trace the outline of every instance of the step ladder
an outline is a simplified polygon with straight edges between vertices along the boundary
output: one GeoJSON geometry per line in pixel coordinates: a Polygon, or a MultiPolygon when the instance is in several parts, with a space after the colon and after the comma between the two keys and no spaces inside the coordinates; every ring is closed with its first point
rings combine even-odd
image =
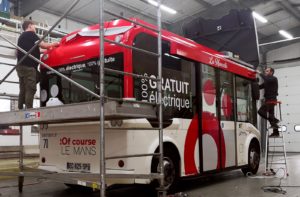
{"type": "Polygon", "coordinates": [[[273,176],[280,172],[282,169],[284,173],[283,178],[287,178],[288,175],[289,177],[288,171],[287,160],[285,144],[284,134],[281,128],[280,124],[282,120],[281,111],[281,102],[279,101],[274,101],[275,107],[276,107],[276,111],[275,115],[279,113],[280,117],[279,126],[279,136],[274,137],[270,137],[270,135],[273,131],[273,127],[269,127],[266,131],[266,137],[265,158],[265,171],[264,175],[269,176],[273,176]]]}

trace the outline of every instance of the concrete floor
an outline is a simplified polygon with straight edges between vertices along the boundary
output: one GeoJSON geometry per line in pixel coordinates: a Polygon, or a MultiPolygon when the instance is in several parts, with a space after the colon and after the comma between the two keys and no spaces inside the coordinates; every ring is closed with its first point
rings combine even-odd
{"type": "MultiPolygon", "coordinates": [[[[262,163],[257,177],[244,177],[241,171],[237,170],[225,173],[221,175],[215,175],[209,178],[201,178],[190,180],[181,181],[180,185],[178,186],[177,191],[186,194],[190,197],[231,197],[235,196],[240,197],[258,197],[262,196],[267,197],[275,197],[283,196],[283,194],[278,194],[271,192],[264,192],[262,189],[263,186],[279,185],[279,183],[286,192],[285,196],[292,197],[300,197],[300,154],[289,154],[288,159],[289,175],[286,179],[272,178],[269,177],[265,178],[261,177],[265,165],[262,163]]],[[[0,181],[0,196],[3,197],[60,197],[96,197],[100,196],[98,192],[68,189],[64,184],[43,180],[39,180],[32,178],[25,178],[25,184],[23,193],[19,194],[18,192],[16,179],[8,179],[0,181]]],[[[129,185],[131,186],[117,187],[108,191],[106,196],[111,197],[121,196],[124,197],[128,196],[133,197],[147,197],[156,196],[156,192],[150,189],[149,187],[141,185],[129,185]]]]}

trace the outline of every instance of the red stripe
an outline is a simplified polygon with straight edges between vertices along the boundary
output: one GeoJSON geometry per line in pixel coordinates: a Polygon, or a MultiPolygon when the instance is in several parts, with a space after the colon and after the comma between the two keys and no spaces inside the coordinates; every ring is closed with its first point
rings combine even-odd
{"type": "Polygon", "coordinates": [[[198,172],[194,156],[195,154],[196,143],[198,139],[198,114],[196,114],[192,120],[188,129],[185,143],[184,152],[185,173],[186,174],[198,174],[198,172]]]}
{"type": "MultiPolygon", "coordinates": [[[[220,123],[213,113],[207,112],[203,112],[202,115],[202,129],[203,127],[202,135],[207,134],[211,136],[214,140],[217,147],[218,155],[218,160],[217,164],[216,169],[224,168],[225,167],[226,157],[226,149],[224,136],[223,131],[219,132],[219,125],[220,123]],[[221,146],[220,144],[219,136],[221,138],[221,146]]],[[[196,114],[193,118],[188,129],[184,147],[184,158],[185,174],[188,175],[194,175],[199,173],[197,169],[197,165],[195,161],[195,157],[196,143],[198,139],[198,114],[196,114]]]]}

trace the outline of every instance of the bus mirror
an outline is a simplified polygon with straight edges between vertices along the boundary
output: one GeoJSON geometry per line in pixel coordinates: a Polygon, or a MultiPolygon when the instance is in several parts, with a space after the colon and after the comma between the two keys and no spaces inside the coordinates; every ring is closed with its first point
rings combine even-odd
{"type": "Polygon", "coordinates": [[[249,84],[249,82],[247,81],[243,81],[242,84],[244,86],[248,86],[249,84]]]}
{"type": "Polygon", "coordinates": [[[222,87],[230,86],[230,83],[226,81],[224,81],[222,85],[222,87]]]}
{"type": "Polygon", "coordinates": [[[0,130],[7,129],[9,129],[9,126],[7,125],[0,125],[0,130]]]}
{"type": "Polygon", "coordinates": [[[221,96],[223,92],[226,87],[230,87],[231,84],[229,82],[225,81],[224,81],[221,86],[220,93],[221,96]]]}
{"type": "Polygon", "coordinates": [[[251,89],[252,99],[255,100],[259,100],[260,96],[260,90],[259,85],[256,79],[255,81],[251,82],[251,89]]]}
{"type": "Polygon", "coordinates": [[[31,133],[39,133],[39,126],[38,125],[35,125],[31,126],[31,133]]]}

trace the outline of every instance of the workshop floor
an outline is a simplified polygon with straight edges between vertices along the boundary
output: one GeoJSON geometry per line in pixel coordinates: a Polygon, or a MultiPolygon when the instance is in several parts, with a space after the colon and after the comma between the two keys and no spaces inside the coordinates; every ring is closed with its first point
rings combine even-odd
{"type": "MultiPolygon", "coordinates": [[[[176,195],[170,195],[168,196],[185,197],[234,197],[272,197],[283,196],[282,192],[286,192],[285,196],[292,197],[300,197],[300,154],[288,154],[288,164],[289,176],[286,178],[282,178],[284,174],[283,170],[280,168],[275,176],[262,176],[264,171],[264,163],[262,162],[260,166],[259,173],[255,176],[245,177],[240,170],[237,170],[213,176],[208,178],[200,178],[181,181],[176,195]],[[269,186],[273,186],[270,191],[264,191],[263,189],[269,186]]],[[[0,197],[7,197],[51,197],[79,197],[83,196],[88,197],[98,197],[100,196],[99,192],[94,192],[86,190],[75,190],[67,188],[64,184],[46,180],[42,180],[34,178],[25,178],[23,193],[19,195],[17,187],[17,180],[15,179],[0,179],[0,197]]],[[[114,197],[119,196],[124,197],[128,196],[133,197],[149,197],[156,196],[156,192],[143,185],[128,185],[130,186],[116,187],[106,192],[108,197],[114,197]]],[[[4,161],[0,161],[0,166],[10,165],[8,161],[5,160],[6,164],[1,165],[4,161]]],[[[34,165],[34,161],[28,161],[29,164],[34,165]]],[[[15,167],[17,161],[13,162],[11,160],[15,167]]]]}

